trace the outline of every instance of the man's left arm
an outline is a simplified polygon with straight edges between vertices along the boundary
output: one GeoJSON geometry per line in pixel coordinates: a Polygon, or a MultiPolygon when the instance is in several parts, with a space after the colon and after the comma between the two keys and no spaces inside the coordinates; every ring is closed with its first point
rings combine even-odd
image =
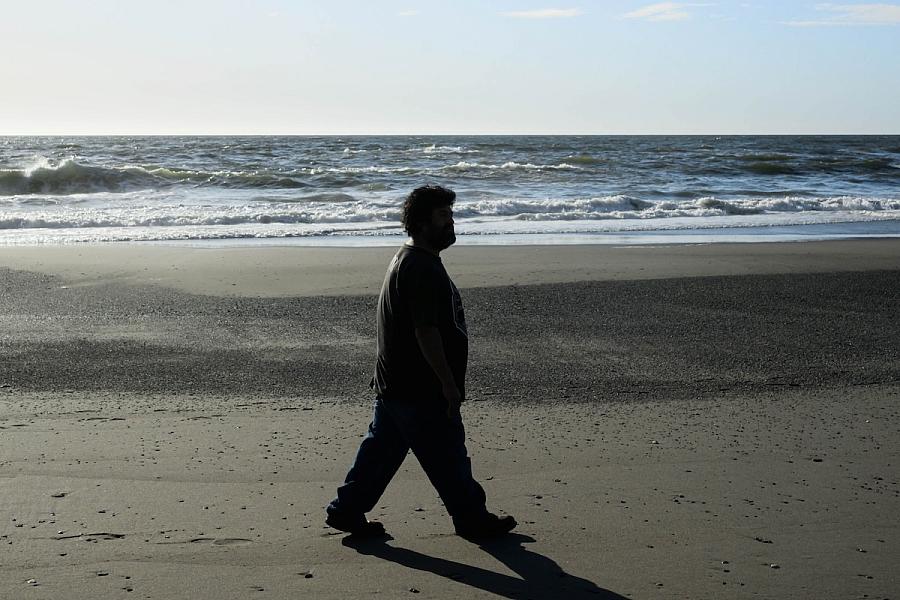
{"type": "Polygon", "coordinates": [[[415,327],[415,335],[420,349],[427,362],[441,382],[443,395],[447,402],[447,416],[451,418],[459,413],[459,409],[461,402],[461,393],[453,375],[444,351],[442,338],[438,327],[430,325],[415,327]]]}

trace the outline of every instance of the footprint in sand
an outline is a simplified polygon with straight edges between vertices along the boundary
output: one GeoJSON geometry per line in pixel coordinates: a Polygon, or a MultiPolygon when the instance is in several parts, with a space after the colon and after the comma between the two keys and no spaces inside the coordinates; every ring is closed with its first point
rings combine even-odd
{"type": "Polygon", "coordinates": [[[96,533],[83,533],[71,535],[58,535],[53,539],[60,540],[69,540],[80,539],[86,541],[109,540],[115,540],[124,538],[125,534],[112,533],[106,532],[98,532],[96,533]]]}
{"type": "Polygon", "coordinates": [[[206,544],[218,546],[241,545],[254,543],[252,540],[243,538],[221,538],[199,537],[184,541],[171,541],[157,542],[157,544],[206,544]]]}
{"type": "Polygon", "coordinates": [[[189,543],[199,543],[210,544],[218,546],[251,544],[253,540],[242,538],[208,538],[202,537],[200,538],[195,538],[190,540],[189,543]]]}

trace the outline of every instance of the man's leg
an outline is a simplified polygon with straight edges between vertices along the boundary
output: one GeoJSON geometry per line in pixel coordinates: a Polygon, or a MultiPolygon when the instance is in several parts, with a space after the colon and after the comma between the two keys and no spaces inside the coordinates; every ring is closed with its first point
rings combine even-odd
{"type": "Polygon", "coordinates": [[[406,403],[390,404],[386,407],[444,503],[447,510],[454,519],[479,518],[487,513],[485,491],[473,477],[470,462],[465,445],[465,433],[461,417],[448,418],[443,407],[435,401],[423,400],[406,403]]]}
{"type": "Polygon", "coordinates": [[[330,520],[338,524],[345,523],[365,523],[364,514],[372,510],[405,458],[409,447],[391,414],[386,410],[384,401],[379,397],[375,402],[373,418],[368,428],[367,434],[360,444],[354,462],[346,476],[344,484],[337,489],[337,496],[326,509],[330,520]]]}

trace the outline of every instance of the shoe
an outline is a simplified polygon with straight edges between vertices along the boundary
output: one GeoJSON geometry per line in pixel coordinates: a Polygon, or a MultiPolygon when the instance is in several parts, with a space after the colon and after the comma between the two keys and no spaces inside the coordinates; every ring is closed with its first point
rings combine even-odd
{"type": "Polygon", "coordinates": [[[491,513],[486,514],[473,519],[469,519],[458,521],[454,520],[456,534],[468,540],[483,540],[504,535],[513,530],[517,525],[516,520],[511,516],[499,517],[491,513]]]}
{"type": "Polygon", "coordinates": [[[325,521],[326,525],[331,527],[340,531],[346,532],[358,537],[377,537],[385,534],[385,530],[382,524],[376,521],[367,521],[363,515],[356,518],[350,518],[334,513],[329,513],[325,521]]]}

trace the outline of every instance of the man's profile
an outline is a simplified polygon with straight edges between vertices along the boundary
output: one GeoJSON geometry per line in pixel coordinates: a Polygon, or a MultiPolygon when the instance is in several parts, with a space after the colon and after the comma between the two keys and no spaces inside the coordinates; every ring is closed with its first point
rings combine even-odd
{"type": "Polygon", "coordinates": [[[456,242],[452,208],[456,195],[454,191],[434,185],[416,188],[404,201],[402,223],[411,238],[394,256],[388,268],[378,300],[377,319],[377,357],[372,386],[376,394],[373,418],[343,485],[338,488],[336,497],[327,508],[327,525],[357,535],[379,535],[385,533],[381,523],[367,521],[365,514],[372,510],[411,448],[442,500],[459,535],[473,540],[509,533],[517,524],[511,516],[499,517],[487,511],[485,491],[473,477],[459,407],[465,399],[465,380],[468,352],[468,335],[460,293],[445,270],[438,254],[456,242]]]}

